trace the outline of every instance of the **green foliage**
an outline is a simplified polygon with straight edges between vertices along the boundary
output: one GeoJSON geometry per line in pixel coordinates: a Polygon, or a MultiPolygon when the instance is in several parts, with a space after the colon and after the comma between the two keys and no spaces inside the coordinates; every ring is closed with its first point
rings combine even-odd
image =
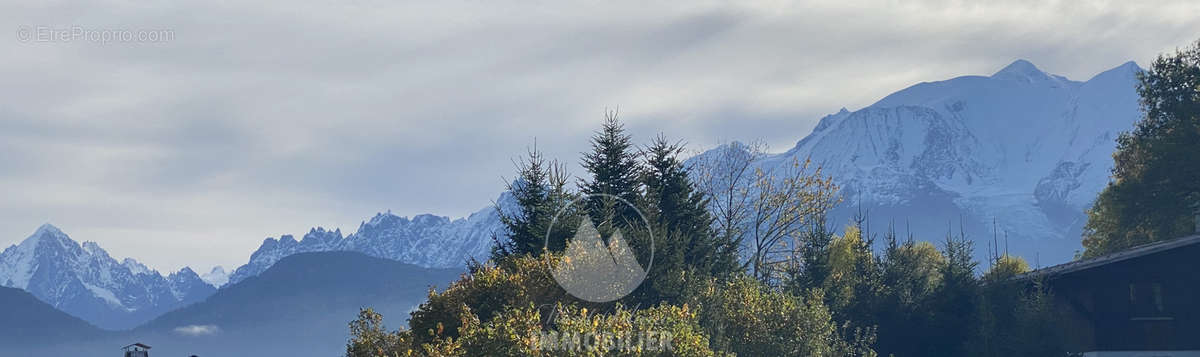
{"type": "MultiPolygon", "coordinates": [[[[641,210],[657,229],[654,255],[655,259],[644,293],[665,301],[677,302],[689,277],[725,276],[738,270],[737,243],[712,231],[713,220],[707,209],[707,199],[701,191],[697,190],[690,177],[690,173],[679,156],[684,150],[682,145],[670,143],[665,137],[660,135],[641,153],[646,162],[641,181],[644,188],[644,194],[640,201],[641,210]]],[[[653,304],[660,302],[651,300],[642,303],[653,304]]]]}
{"type": "Polygon", "coordinates": [[[933,310],[937,294],[941,289],[942,272],[946,264],[945,258],[933,244],[909,240],[903,243],[897,243],[893,233],[888,234],[888,245],[881,263],[883,284],[886,288],[879,298],[876,317],[879,324],[877,350],[883,355],[892,354],[899,356],[920,356],[925,347],[948,342],[941,339],[934,327],[934,320],[929,312],[933,310]]]}
{"type": "Polygon", "coordinates": [[[971,243],[963,236],[948,236],[941,252],[928,242],[897,242],[894,232],[888,232],[886,249],[878,256],[862,218],[839,235],[826,228],[824,214],[837,200],[832,182],[803,163],[773,173],[753,169],[753,162],[731,166],[748,175],[743,188],[715,189],[720,179],[697,185],[679,157],[683,149],[660,136],[639,152],[611,112],[583,160],[590,178],[580,181],[578,193],[569,191],[561,165],[544,160],[535,148],[518,166],[519,178],[508,188],[518,203],[516,212],[499,212],[508,232],[498,240],[491,262],[470,264],[468,273],[441,292],[430,291],[428,300],[410,315],[411,330],[386,331],[379,315],[366,308],[351,325],[346,356],[877,356],[960,356],[1063,355],[1058,342],[1061,335],[1051,293],[1011,278],[1028,270],[1028,264],[1016,257],[998,256],[984,276],[976,276],[971,243]],[[550,267],[572,263],[560,254],[583,217],[591,218],[605,238],[619,228],[638,254],[644,254],[653,234],[654,260],[645,282],[620,302],[590,303],[571,297],[553,279],[550,267]],[[598,193],[612,195],[635,205],[651,226],[644,230],[637,213],[611,199],[584,200],[578,209],[567,207],[575,198],[598,193]],[[551,228],[556,212],[565,213],[551,228]],[[666,343],[671,349],[648,348],[666,343]]]}
{"type": "Polygon", "coordinates": [[[709,341],[702,332],[695,312],[689,309],[688,305],[676,306],[660,306],[648,309],[632,310],[619,305],[608,313],[594,313],[585,308],[559,305],[551,322],[552,333],[541,335],[540,345],[542,352],[551,355],[594,356],[715,356],[714,352],[709,349],[709,341]],[[599,343],[572,345],[574,336],[592,340],[599,343]]]}
{"type": "Polygon", "coordinates": [[[588,180],[580,180],[580,194],[587,196],[586,209],[601,232],[605,233],[603,226],[613,226],[622,228],[635,227],[641,222],[638,214],[633,207],[621,204],[617,199],[633,204],[639,201],[642,190],[640,180],[642,168],[630,136],[624,131],[624,127],[617,118],[617,112],[606,112],[605,121],[600,131],[592,137],[592,150],[584,154],[581,165],[592,177],[588,180]]]}
{"type": "Polygon", "coordinates": [[[591,313],[584,307],[557,305],[546,314],[531,305],[523,307],[506,309],[485,322],[467,310],[460,312],[461,324],[455,337],[441,337],[416,345],[410,344],[410,331],[364,331],[352,326],[371,323],[373,317],[360,315],[360,319],[352,322],[351,341],[348,345],[347,356],[614,356],[685,356],[694,357],[717,356],[709,347],[709,341],[701,330],[696,313],[686,306],[661,306],[647,309],[633,310],[619,306],[607,313],[591,313]],[[401,341],[398,343],[381,343],[377,341],[401,341]]]}
{"type": "Polygon", "coordinates": [[[1008,279],[1029,271],[1029,264],[1023,259],[1019,257],[1004,254],[997,258],[989,269],[983,276],[983,281],[1000,283],[1008,279]]]}
{"type": "Polygon", "coordinates": [[[463,325],[460,330],[462,349],[466,356],[531,356],[536,354],[536,338],[542,330],[541,322],[542,316],[539,310],[531,306],[507,309],[485,323],[480,320],[478,316],[465,311],[462,315],[463,325]]]}
{"type": "Polygon", "coordinates": [[[950,356],[960,356],[967,355],[965,349],[972,330],[978,319],[979,291],[980,285],[974,274],[974,270],[978,263],[972,260],[973,244],[961,233],[957,238],[948,234],[943,248],[946,264],[941,267],[940,272],[941,284],[934,297],[934,302],[930,311],[934,322],[932,328],[945,342],[929,346],[925,355],[950,356]]]}
{"type": "Polygon", "coordinates": [[[974,326],[976,330],[968,345],[968,350],[972,356],[1062,356],[1067,354],[1062,345],[1064,338],[1064,326],[1059,323],[1063,318],[1053,304],[1053,294],[1044,289],[1041,281],[1034,280],[1031,287],[1028,281],[1012,281],[1007,279],[1025,263],[1018,258],[1010,259],[1005,263],[1002,256],[1000,261],[990,270],[985,280],[991,282],[983,287],[979,315],[979,322],[974,326]]]}
{"type": "Polygon", "coordinates": [[[829,274],[823,284],[828,296],[826,302],[833,311],[836,320],[848,322],[857,327],[865,327],[874,325],[876,312],[877,300],[883,293],[882,271],[871,249],[869,239],[864,239],[861,223],[846,228],[843,235],[834,238],[829,246],[829,274]]]}
{"type": "Polygon", "coordinates": [[[945,258],[934,245],[928,242],[915,242],[909,241],[888,250],[886,254],[884,267],[885,283],[890,288],[898,303],[907,306],[917,306],[931,297],[937,290],[941,283],[941,277],[940,273],[945,267],[946,263],[945,258]]]}
{"type": "Polygon", "coordinates": [[[570,236],[576,217],[567,204],[575,197],[566,189],[567,180],[564,167],[554,161],[547,161],[535,147],[528,151],[528,157],[517,163],[518,179],[508,185],[507,189],[513,196],[518,206],[515,212],[508,212],[497,206],[498,214],[508,233],[505,237],[493,237],[496,243],[493,248],[492,257],[497,260],[510,256],[527,254],[537,256],[542,254],[544,248],[556,253],[565,248],[566,237],[570,236]]]}
{"type": "Polygon", "coordinates": [[[1060,309],[1055,306],[1053,293],[1045,289],[1041,282],[1035,282],[1034,288],[1021,296],[1019,307],[1015,311],[1016,323],[1009,326],[1016,340],[1003,345],[1012,347],[1014,351],[1003,351],[995,355],[1012,356],[1016,355],[1029,356],[1062,356],[1067,354],[1062,343],[1065,339],[1065,325],[1061,323],[1065,318],[1060,309]]]}
{"type": "Polygon", "coordinates": [[[855,284],[860,272],[858,268],[860,260],[870,259],[870,251],[864,252],[860,248],[863,244],[861,237],[861,230],[854,226],[850,226],[845,229],[843,235],[834,237],[829,246],[829,262],[830,272],[823,285],[827,293],[835,298],[836,305],[830,305],[834,308],[839,308],[849,304],[855,297],[855,284]]]}
{"type": "Polygon", "coordinates": [[[830,244],[837,235],[827,228],[824,218],[814,220],[808,224],[808,228],[800,234],[799,252],[795,254],[798,258],[791,259],[785,273],[783,287],[792,294],[802,295],[809,289],[823,286],[825,282],[831,273],[830,254],[830,244]]]}
{"type": "Polygon", "coordinates": [[[1084,257],[1092,257],[1119,251],[1136,245],[1176,238],[1192,232],[1194,225],[1194,213],[1200,200],[1200,153],[1200,41],[1191,46],[1168,56],[1159,56],[1148,71],[1138,74],[1138,92],[1144,116],[1131,132],[1122,133],[1117,140],[1117,150],[1114,154],[1113,180],[1101,193],[1089,211],[1083,239],[1084,257]]]}
{"type": "Polygon", "coordinates": [[[356,319],[349,324],[351,338],[347,344],[346,356],[353,357],[398,356],[405,356],[411,348],[411,336],[405,333],[387,331],[382,322],[383,317],[370,308],[363,308],[356,319]]]}
{"type": "Polygon", "coordinates": [[[711,339],[714,349],[746,356],[874,356],[871,346],[874,336],[873,331],[867,330],[847,333],[833,320],[832,313],[823,305],[824,298],[820,289],[811,289],[804,298],[766,287],[755,279],[748,277],[740,277],[725,281],[711,281],[701,286],[694,296],[692,304],[701,307],[701,322],[711,339]]]}
{"type": "Polygon", "coordinates": [[[497,266],[473,266],[470,272],[441,292],[431,291],[427,301],[419,306],[412,314],[410,323],[416,343],[428,343],[439,337],[457,337],[463,315],[468,312],[483,322],[487,322],[507,308],[532,304],[538,306],[563,301],[574,301],[551,278],[546,261],[527,255],[499,261],[497,266]]]}

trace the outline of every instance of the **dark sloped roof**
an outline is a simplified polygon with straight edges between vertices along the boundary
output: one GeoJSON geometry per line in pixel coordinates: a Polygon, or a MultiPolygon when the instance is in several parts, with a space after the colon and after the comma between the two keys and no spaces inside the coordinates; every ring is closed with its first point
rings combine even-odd
{"type": "Polygon", "coordinates": [[[149,349],[152,347],[151,346],[146,345],[139,342],[137,343],[132,344],[122,347],[122,349],[126,349],[132,347],[139,347],[145,349],[149,349]]]}
{"type": "Polygon", "coordinates": [[[1195,244],[1200,244],[1200,235],[1195,235],[1143,245],[1119,252],[1088,259],[1079,260],[1040,269],[1015,276],[1014,280],[1028,279],[1034,277],[1052,277],[1089,269],[1109,264],[1195,244]]]}

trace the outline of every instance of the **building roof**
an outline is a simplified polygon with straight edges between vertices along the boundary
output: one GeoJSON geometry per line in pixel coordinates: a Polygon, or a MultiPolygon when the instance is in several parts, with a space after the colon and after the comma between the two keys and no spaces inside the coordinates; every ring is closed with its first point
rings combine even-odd
{"type": "Polygon", "coordinates": [[[137,343],[132,344],[122,347],[122,349],[127,349],[131,347],[139,347],[145,349],[149,349],[152,347],[147,345],[146,345],[139,342],[137,343]]]}
{"type": "Polygon", "coordinates": [[[1142,245],[1118,252],[1088,259],[1083,259],[1036,270],[1015,276],[1013,280],[1021,280],[1036,277],[1052,277],[1085,270],[1169,250],[1196,244],[1200,244],[1200,235],[1194,235],[1142,245]]]}

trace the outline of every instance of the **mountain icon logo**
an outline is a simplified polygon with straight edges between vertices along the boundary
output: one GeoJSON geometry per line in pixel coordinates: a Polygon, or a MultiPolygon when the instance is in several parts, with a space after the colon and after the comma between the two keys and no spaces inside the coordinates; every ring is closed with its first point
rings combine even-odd
{"type": "MultiPolygon", "coordinates": [[[[568,240],[562,256],[556,263],[552,262],[550,267],[551,275],[558,284],[571,295],[586,301],[600,303],[617,300],[631,293],[646,279],[648,272],[638,261],[634,249],[628,243],[620,229],[614,229],[606,242],[592,221],[584,214],[581,219],[573,237],[568,240]]],[[[603,195],[610,199],[634,207],[627,202],[614,196],[603,195]]],[[[653,262],[653,237],[650,236],[650,261],[653,262]]],[[[650,232],[648,223],[639,211],[638,216],[647,227],[646,232],[650,232]]]]}

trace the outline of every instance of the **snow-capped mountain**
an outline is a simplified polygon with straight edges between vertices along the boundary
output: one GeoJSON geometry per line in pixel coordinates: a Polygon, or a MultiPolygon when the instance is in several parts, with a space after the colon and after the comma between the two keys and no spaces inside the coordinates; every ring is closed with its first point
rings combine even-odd
{"type": "MultiPolygon", "coordinates": [[[[369,220],[362,222],[355,233],[344,237],[339,228],[331,231],[321,227],[313,228],[298,241],[292,235],[283,235],[278,238],[267,238],[251,256],[248,263],[236,269],[228,278],[228,284],[233,284],[261,273],[281,259],[294,254],[311,252],[344,251],[360,252],[373,257],[383,258],[430,268],[456,268],[465,266],[466,261],[472,258],[482,261],[487,259],[493,242],[493,234],[499,234],[504,228],[494,207],[486,207],[465,218],[452,220],[447,217],[424,214],[409,218],[395,215],[390,212],[377,214],[369,220]]],[[[505,193],[497,201],[501,207],[513,207],[511,196],[505,193]]]]}
{"type": "Polygon", "coordinates": [[[189,267],[165,277],[132,259],[117,262],[95,242],[78,243],[53,225],[45,224],[25,240],[4,250],[0,255],[0,285],[25,290],[54,307],[105,329],[128,329],[170,310],[204,299],[215,291],[214,287],[203,282],[189,267]]]}
{"type": "Polygon", "coordinates": [[[331,231],[319,227],[314,228],[299,241],[295,240],[292,235],[283,235],[277,239],[272,237],[265,239],[258,249],[251,254],[249,262],[235,270],[228,277],[227,285],[234,284],[243,280],[261,273],[281,259],[294,254],[310,252],[340,251],[343,238],[340,229],[331,231]]]}
{"type": "Polygon", "coordinates": [[[1004,234],[1008,234],[1008,250],[1044,265],[1067,261],[1078,248],[1085,210],[1108,182],[1117,135],[1130,129],[1140,115],[1135,87],[1139,67],[1131,61],[1081,82],[1043,72],[1028,61],[1018,60],[990,76],[965,76],[943,81],[917,84],[890,95],[869,106],[855,111],[844,110],[822,118],[814,130],[786,152],[767,157],[761,165],[772,166],[810,158],[842,187],[844,202],[832,217],[834,225],[844,225],[859,207],[869,213],[874,233],[882,233],[892,222],[901,236],[908,228],[919,239],[939,241],[950,231],[958,235],[960,221],[967,236],[976,242],[976,255],[983,257],[993,248],[1004,249],[1004,234]],[[997,242],[993,245],[993,232],[999,232],[997,242]]]}
{"type": "Polygon", "coordinates": [[[207,273],[200,276],[201,280],[215,287],[219,287],[225,285],[229,280],[229,275],[222,266],[215,266],[207,273]]]}
{"type": "MultiPolygon", "coordinates": [[[[1084,211],[1108,181],[1117,134],[1130,129],[1139,116],[1135,82],[1140,68],[1131,61],[1081,82],[1043,72],[1026,60],[1018,60],[990,76],[964,76],[943,81],[920,83],[894,93],[865,108],[828,115],[791,149],[759,161],[763,167],[786,165],[809,157],[841,186],[844,200],[830,218],[835,227],[846,223],[860,208],[870,214],[872,232],[880,234],[892,223],[900,235],[910,232],[918,239],[941,241],[948,232],[963,232],[976,242],[976,255],[983,259],[993,247],[1001,249],[1007,232],[1008,250],[1043,265],[1069,260],[1079,246],[1079,232],[1085,220],[1084,211]],[[993,244],[993,231],[1000,238],[993,244]]],[[[260,273],[285,256],[304,252],[352,251],[427,267],[457,267],[470,258],[486,258],[494,235],[503,229],[494,208],[489,206],[462,220],[423,214],[410,219],[383,212],[361,224],[356,233],[343,237],[341,231],[315,228],[298,241],[289,235],[266,239],[249,261],[230,275],[230,284],[260,273]]],[[[510,199],[503,194],[499,201],[504,207],[510,199]]]]}

